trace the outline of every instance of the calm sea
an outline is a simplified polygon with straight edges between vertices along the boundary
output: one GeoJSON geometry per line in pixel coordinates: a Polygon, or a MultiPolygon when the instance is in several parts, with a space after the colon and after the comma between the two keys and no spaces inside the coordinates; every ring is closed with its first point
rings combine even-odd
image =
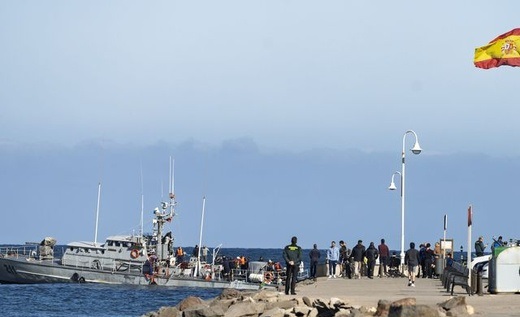
{"type": "MultiPolygon", "coordinates": [[[[188,296],[195,296],[205,299],[213,298],[219,295],[222,290],[216,289],[186,288],[173,288],[153,286],[136,286],[89,284],[47,284],[25,285],[0,285],[0,316],[18,316],[22,317],[36,316],[40,317],[83,316],[95,316],[99,317],[118,316],[140,316],[151,311],[155,311],[164,306],[174,306],[188,296]]],[[[282,249],[221,249],[218,255],[225,255],[229,257],[244,255],[252,261],[260,259],[278,261],[282,262],[282,249]]],[[[308,268],[308,254],[310,250],[303,250],[304,268],[308,268]]],[[[326,251],[322,250],[323,263],[326,251]]],[[[191,252],[191,248],[186,248],[186,252],[191,252]]],[[[457,254],[454,259],[459,259],[457,254]]]]}

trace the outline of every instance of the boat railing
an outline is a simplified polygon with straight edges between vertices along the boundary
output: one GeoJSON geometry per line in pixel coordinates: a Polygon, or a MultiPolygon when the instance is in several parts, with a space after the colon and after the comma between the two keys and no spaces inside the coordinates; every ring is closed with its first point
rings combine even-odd
{"type": "Polygon", "coordinates": [[[0,249],[0,257],[31,257],[36,258],[37,254],[37,246],[1,246],[0,249]]]}

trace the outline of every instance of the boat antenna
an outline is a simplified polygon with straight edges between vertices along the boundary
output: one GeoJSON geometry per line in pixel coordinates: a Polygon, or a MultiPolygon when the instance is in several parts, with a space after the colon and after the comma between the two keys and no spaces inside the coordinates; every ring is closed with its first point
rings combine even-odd
{"type": "Polygon", "coordinates": [[[170,216],[173,217],[174,215],[174,208],[176,203],[175,200],[174,178],[174,160],[170,155],[170,181],[169,188],[170,208],[170,216]]]}
{"type": "Polygon", "coordinates": [[[95,229],[94,246],[98,245],[97,244],[98,228],[99,215],[100,205],[101,183],[99,181],[98,186],[97,204],[96,211],[96,218],[95,229]]]}
{"type": "Polygon", "coordinates": [[[170,156],[170,175],[169,193],[170,199],[174,199],[175,198],[174,191],[174,159],[170,156]]]}
{"type": "Polygon", "coordinates": [[[144,213],[144,186],[143,173],[142,162],[141,160],[140,172],[141,190],[141,205],[140,232],[140,236],[143,236],[143,232],[144,220],[143,221],[144,213]]]}
{"type": "Polygon", "coordinates": [[[102,176],[103,172],[104,154],[104,148],[102,142],[100,145],[99,170],[99,174],[98,189],[97,197],[96,214],[95,227],[94,246],[97,246],[98,228],[99,219],[100,205],[101,185],[102,176]]]}

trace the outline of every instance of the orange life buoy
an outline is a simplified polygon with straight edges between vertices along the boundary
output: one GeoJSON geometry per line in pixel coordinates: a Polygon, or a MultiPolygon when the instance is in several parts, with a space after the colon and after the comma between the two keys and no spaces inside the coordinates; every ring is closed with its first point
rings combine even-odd
{"type": "Polygon", "coordinates": [[[139,251],[135,249],[133,250],[132,250],[130,254],[133,259],[137,258],[139,255],[139,251]]]}
{"type": "Polygon", "coordinates": [[[269,283],[273,280],[274,274],[270,272],[266,272],[268,273],[265,273],[264,278],[265,283],[269,283]]]}

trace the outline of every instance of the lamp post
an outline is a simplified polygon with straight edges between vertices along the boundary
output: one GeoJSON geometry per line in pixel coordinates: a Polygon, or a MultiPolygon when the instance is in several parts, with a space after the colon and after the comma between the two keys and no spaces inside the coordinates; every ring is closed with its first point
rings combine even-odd
{"type": "Polygon", "coordinates": [[[405,255],[404,248],[404,229],[405,207],[405,142],[407,134],[413,134],[415,138],[415,143],[411,150],[413,154],[419,155],[422,150],[419,144],[417,134],[413,130],[409,130],[404,133],[403,137],[402,148],[402,168],[401,172],[395,172],[392,176],[392,180],[388,190],[395,190],[396,188],[394,181],[394,176],[398,173],[401,177],[401,253],[400,251],[401,267],[402,273],[404,273],[404,259],[405,255]]]}

